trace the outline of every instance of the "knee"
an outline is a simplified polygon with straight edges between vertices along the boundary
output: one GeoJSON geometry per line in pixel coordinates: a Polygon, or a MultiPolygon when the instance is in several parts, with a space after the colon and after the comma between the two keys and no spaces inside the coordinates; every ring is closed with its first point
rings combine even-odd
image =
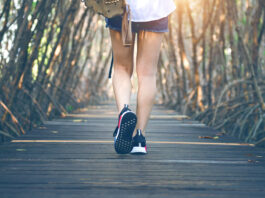
{"type": "Polygon", "coordinates": [[[143,66],[139,66],[137,69],[137,73],[138,81],[141,81],[145,79],[155,80],[156,79],[156,75],[157,71],[155,68],[151,68],[143,66]]]}
{"type": "Polygon", "coordinates": [[[130,76],[131,78],[133,71],[133,63],[130,63],[129,61],[127,62],[114,62],[114,71],[116,74],[119,73],[124,73],[130,76]]]}

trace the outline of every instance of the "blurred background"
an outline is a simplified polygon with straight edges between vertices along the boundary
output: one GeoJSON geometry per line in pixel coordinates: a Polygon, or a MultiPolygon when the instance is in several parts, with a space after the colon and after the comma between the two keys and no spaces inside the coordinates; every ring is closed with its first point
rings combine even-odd
{"type": "MultiPolygon", "coordinates": [[[[175,0],[177,9],[170,17],[170,32],[166,34],[162,46],[158,68],[157,81],[157,103],[162,104],[202,122],[219,130],[237,137],[247,142],[260,142],[265,136],[265,42],[264,38],[265,22],[265,0],[175,0]]],[[[9,140],[40,124],[45,120],[64,115],[76,109],[108,101],[113,98],[111,82],[108,78],[108,74],[112,55],[109,32],[105,25],[104,18],[85,8],[80,0],[0,0],[0,138],[0,142],[9,140]]],[[[133,93],[137,90],[136,75],[133,79],[133,93]]]]}

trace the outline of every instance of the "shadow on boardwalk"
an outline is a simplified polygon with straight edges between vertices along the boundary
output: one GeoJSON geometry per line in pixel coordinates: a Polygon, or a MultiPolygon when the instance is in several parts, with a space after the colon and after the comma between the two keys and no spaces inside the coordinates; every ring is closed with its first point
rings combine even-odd
{"type": "Polygon", "coordinates": [[[225,136],[221,136],[217,139],[211,139],[197,138],[201,136],[216,136],[217,132],[197,122],[189,120],[184,116],[179,115],[160,106],[156,106],[147,130],[148,150],[149,154],[145,156],[117,155],[113,148],[112,133],[117,121],[117,115],[113,105],[106,104],[82,110],[75,114],[71,114],[64,118],[46,122],[44,126],[40,127],[13,141],[0,146],[0,198],[21,198],[36,197],[41,198],[80,197],[113,197],[117,198],[132,197],[150,197],[155,198],[178,197],[182,198],[191,197],[217,197],[229,198],[236,197],[265,197],[265,159],[264,149],[242,144],[235,139],[225,136]]]}

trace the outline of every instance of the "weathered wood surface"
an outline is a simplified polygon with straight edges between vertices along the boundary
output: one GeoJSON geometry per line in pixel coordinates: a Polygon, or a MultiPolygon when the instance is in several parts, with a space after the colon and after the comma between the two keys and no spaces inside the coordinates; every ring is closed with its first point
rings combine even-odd
{"type": "Polygon", "coordinates": [[[36,197],[40,198],[97,197],[113,197],[117,198],[132,197],[149,197],[156,198],[177,197],[184,198],[213,197],[217,198],[250,197],[265,197],[265,161],[264,149],[254,147],[250,145],[241,145],[238,140],[225,136],[221,136],[217,139],[200,139],[199,136],[214,136],[219,133],[195,121],[190,120],[160,106],[156,106],[153,112],[152,119],[149,123],[147,135],[148,145],[148,155],[144,156],[122,155],[117,155],[113,148],[112,133],[117,123],[116,109],[113,105],[106,104],[88,108],[66,117],[47,122],[42,126],[11,142],[0,145],[0,198],[21,198],[36,197]]]}

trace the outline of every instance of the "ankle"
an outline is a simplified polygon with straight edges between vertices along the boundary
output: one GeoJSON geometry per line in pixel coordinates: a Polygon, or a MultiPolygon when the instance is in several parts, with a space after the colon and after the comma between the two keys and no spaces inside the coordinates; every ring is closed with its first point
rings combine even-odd
{"type": "Polygon", "coordinates": [[[135,137],[139,132],[139,130],[141,134],[145,137],[145,132],[141,129],[137,128],[139,129],[135,129],[133,133],[132,137],[135,137]]]}
{"type": "Polygon", "coordinates": [[[122,106],[123,105],[119,106],[119,115],[124,109],[125,108],[129,108],[129,104],[125,104],[122,106]]]}

